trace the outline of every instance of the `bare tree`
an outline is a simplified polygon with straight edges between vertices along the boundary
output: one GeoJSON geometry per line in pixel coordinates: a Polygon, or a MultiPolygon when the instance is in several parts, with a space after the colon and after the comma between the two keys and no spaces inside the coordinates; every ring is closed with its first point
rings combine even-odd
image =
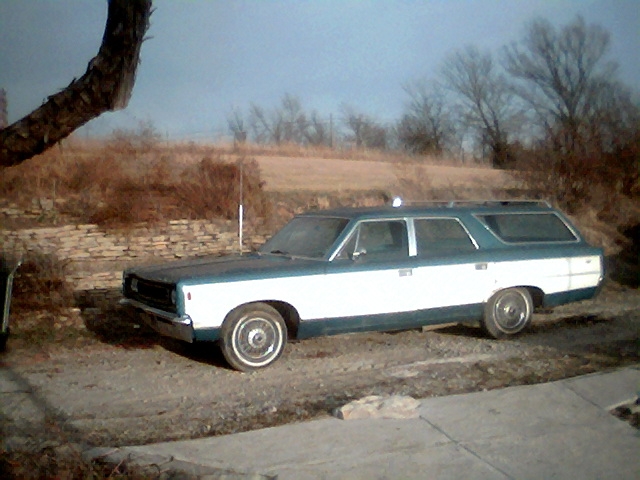
{"type": "Polygon", "coordinates": [[[297,97],[286,93],[281,100],[280,106],[269,112],[262,107],[251,103],[249,115],[249,124],[256,142],[261,143],[272,142],[276,144],[289,143],[305,144],[307,139],[307,131],[309,127],[309,123],[300,101],[297,97]]]}
{"type": "Polygon", "coordinates": [[[278,125],[273,125],[264,108],[256,104],[252,103],[250,105],[248,121],[251,132],[255,142],[258,143],[267,143],[271,141],[275,138],[280,138],[280,134],[278,130],[278,125]]]}
{"type": "Polygon", "coordinates": [[[346,139],[355,143],[357,148],[387,149],[389,138],[389,133],[387,128],[377,122],[372,118],[348,105],[343,105],[341,108],[343,116],[343,122],[347,131],[346,139]]]}
{"type": "Polygon", "coordinates": [[[443,92],[436,86],[430,91],[424,83],[404,86],[405,92],[409,95],[410,99],[407,105],[406,110],[396,128],[399,143],[405,149],[413,153],[424,154],[430,153],[441,154],[449,147],[455,134],[455,128],[443,92]]]}
{"type": "Polygon", "coordinates": [[[453,53],[444,63],[442,72],[448,88],[457,94],[459,101],[459,109],[462,114],[462,121],[475,132],[476,136],[481,145],[490,147],[492,163],[495,167],[504,168],[510,165],[512,161],[510,149],[511,136],[517,130],[522,113],[518,108],[506,77],[498,71],[491,54],[480,52],[477,48],[469,46],[462,50],[453,53]]]}
{"type": "Polygon", "coordinates": [[[515,43],[505,48],[505,64],[508,72],[521,82],[517,92],[536,112],[541,126],[556,144],[556,149],[564,153],[575,152],[579,147],[587,145],[584,141],[589,129],[589,120],[598,116],[599,100],[603,90],[611,88],[610,79],[615,78],[616,64],[604,61],[610,42],[609,34],[601,27],[594,25],[586,25],[584,19],[578,16],[574,21],[558,30],[547,20],[537,19],[530,24],[524,38],[519,44],[515,43]]]}
{"type": "Polygon", "coordinates": [[[317,112],[313,111],[310,116],[308,124],[305,133],[306,142],[310,145],[317,146],[333,146],[333,126],[331,120],[328,122],[319,116],[317,112]]]}
{"type": "Polygon", "coordinates": [[[90,120],[107,111],[125,108],[128,103],[133,87],[142,44],[148,27],[152,4],[152,0],[109,0],[107,20],[101,46],[97,55],[90,62],[84,75],[78,79],[74,79],[65,89],[49,97],[43,105],[25,117],[0,131],[0,166],[9,166],[16,165],[44,151],[69,135],[75,130],[90,120]]]}
{"type": "Polygon", "coordinates": [[[308,126],[308,121],[298,97],[289,94],[285,94],[281,101],[281,108],[275,113],[282,125],[283,135],[283,141],[291,143],[304,144],[307,137],[306,133],[308,126]]]}
{"type": "Polygon", "coordinates": [[[244,119],[240,110],[236,108],[234,108],[231,113],[227,115],[227,122],[229,130],[234,138],[234,144],[240,143],[244,143],[246,141],[247,131],[245,124],[244,119]]]}

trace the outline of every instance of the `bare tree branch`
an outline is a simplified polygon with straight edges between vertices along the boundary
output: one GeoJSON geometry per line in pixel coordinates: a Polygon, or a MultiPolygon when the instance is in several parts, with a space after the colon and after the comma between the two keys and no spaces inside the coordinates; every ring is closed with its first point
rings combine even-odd
{"type": "Polygon", "coordinates": [[[597,113],[598,101],[601,92],[615,75],[616,64],[603,61],[610,44],[609,34],[602,28],[596,25],[586,25],[583,18],[578,16],[573,22],[558,30],[547,20],[539,19],[531,23],[521,44],[513,44],[505,49],[506,68],[511,75],[522,82],[517,92],[538,114],[540,122],[548,133],[563,131],[558,137],[563,149],[572,150],[579,145],[588,119],[597,113]]]}
{"type": "Polygon", "coordinates": [[[149,18],[151,14],[152,0],[109,0],[107,20],[101,46],[97,55],[89,63],[85,74],[79,79],[75,79],[63,90],[49,97],[43,105],[25,117],[0,131],[0,166],[11,166],[16,165],[42,152],[68,136],[79,127],[106,111],[122,109],[128,104],[135,81],[136,70],[139,62],[141,45],[149,25],[149,18]]]}
{"type": "Polygon", "coordinates": [[[481,143],[491,148],[493,165],[500,168],[507,167],[512,160],[509,148],[512,133],[516,129],[520,113],[515,102],[506,78],[497,71],[490,53],[483,53],[474,47],[469,47],[456,52],[446,60],[443,69],[443,74],[449,88],[457,94],[460,100],[465,124],[474,130],[481,143]]]}
{"type": "Polygon", "coordinates": [[[388,147],[389,135],[388,129],[381,125],[372,118],[365,114],[348,105],[344,104],[341,107],[343,118],[343,122],[347,131],[352,133],[346,135],[346,139],[354,142],[357,148],[370,148],[384,150],[388,147]]]}
{"type": "Polygon", "coordinates": [[[436,86],[429,90],[425,84],[420,83],[413,85],[408,85],[404,87],[405,92],[409,95],[410,99],[406,108],[406,112],[398,123],[396,129],[399,143],[406,149],[414,153],[423,154],[431,153],[436,154],[441,154],[452,145],[455,134],[455,129],[443,92],[436,86]]]}

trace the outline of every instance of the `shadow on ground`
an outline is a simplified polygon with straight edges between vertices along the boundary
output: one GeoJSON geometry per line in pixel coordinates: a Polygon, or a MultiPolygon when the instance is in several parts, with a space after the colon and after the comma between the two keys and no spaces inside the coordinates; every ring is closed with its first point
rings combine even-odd
{"type": "Polygon", "coordinates": [[[152,348],[158,345],[172,352],[198,362],[217,367],[229,368],[215,342],[203,342],[191,344],[170,338],[162,337],[145,324],[139,313],[133,309],[119,305],[121,294],[119,288],[110,290],[90,290],[81,292],[76,299],[81,309],[83,321],[86,328],[98,341],[127,349],[137,349],[152,348]]]}

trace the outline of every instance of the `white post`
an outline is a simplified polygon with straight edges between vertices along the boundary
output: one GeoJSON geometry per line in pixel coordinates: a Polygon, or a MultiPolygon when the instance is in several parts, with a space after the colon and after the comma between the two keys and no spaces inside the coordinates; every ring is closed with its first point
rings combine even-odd
{"type": "Polygon", "coordinates": [[[240,255],[242,255],[243,247],[243,161],[241,158],[240,165],[240,189],[239,196],[240,194],[239,203],[238,217],[239,243],[239,249],[240,255]]]}

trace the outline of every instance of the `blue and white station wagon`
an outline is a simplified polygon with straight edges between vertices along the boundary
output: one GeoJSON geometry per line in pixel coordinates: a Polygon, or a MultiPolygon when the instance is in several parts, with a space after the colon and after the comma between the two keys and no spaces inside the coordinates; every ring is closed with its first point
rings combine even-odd
{"type": "Polygon", "coordinates": [[[535,307],[550,307],[594,297],[603,279],[603,251],[587,244],[567,218],[544,202],[512,201],[485,201],[481,202],[457,202],[312,211],[295,217],[258,250],[249,255],[199,259],[128,269],[123,274],[123,302],[142,311],[147,322],[161,334],[188,342],[217,341],[229,365],[243,372],[269,366],[281,355],[288,339],[374,330],[397,330],[450,322],[479,322],[486,333],[495,339],[519,333],[530,324],[535,307]]]}

